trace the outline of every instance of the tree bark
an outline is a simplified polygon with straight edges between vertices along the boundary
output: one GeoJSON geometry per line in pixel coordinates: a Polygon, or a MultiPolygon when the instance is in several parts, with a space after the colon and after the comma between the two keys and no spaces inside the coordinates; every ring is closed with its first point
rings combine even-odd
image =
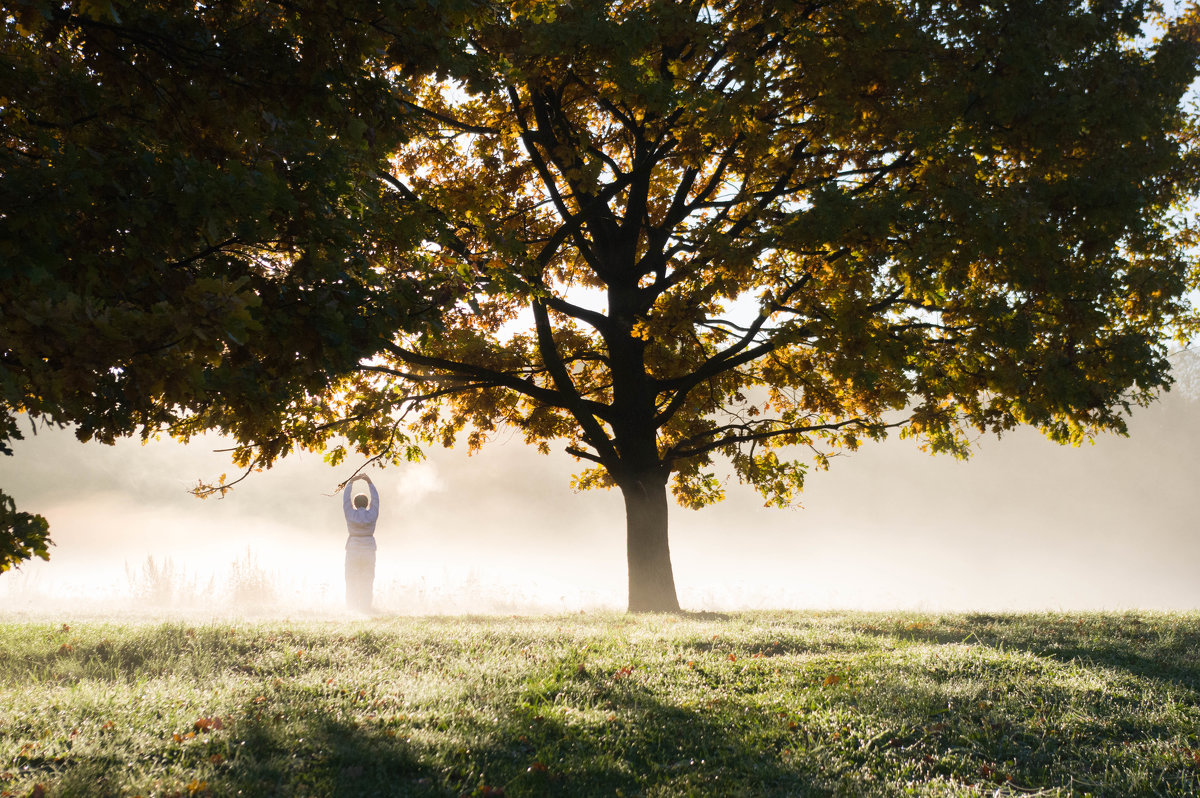
{"type": "Polygon", "coordinates": [[[626,507],[629,596],[628,611],[633,612],[676,612],[680,609],[675,588],[668,541],[668,506],[665,477],[658,474],[646,474],[639,477],[623,480],[620,484],[626,507]]]}

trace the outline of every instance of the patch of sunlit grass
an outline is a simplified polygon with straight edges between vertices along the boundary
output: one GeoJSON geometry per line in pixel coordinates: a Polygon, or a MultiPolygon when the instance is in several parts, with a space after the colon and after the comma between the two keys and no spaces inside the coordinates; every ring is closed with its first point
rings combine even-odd
{"type": "Polygon", "coordinates": [[[40,785],[50,795],[386,794],[391,795],[921,795],[1193,795],[1200,787],[1200,616],[1164,614],[944,616],[788,612],[686,617],[607,614],[524,618],[409,618],[217,624],[12,623],[0,626],[0,793],[27,796],[40,785]]]}

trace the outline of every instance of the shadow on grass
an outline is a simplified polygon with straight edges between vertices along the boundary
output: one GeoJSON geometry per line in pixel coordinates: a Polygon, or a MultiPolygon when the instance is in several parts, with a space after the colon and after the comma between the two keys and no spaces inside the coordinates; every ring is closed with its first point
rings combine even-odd
{"type": "Polygon", "coordinates": [[[938,644],[970,643],[1000,650],[1017,650],[1066,664],[1075,663],[1121,670],[1133,676],[1176,686],[1191,691],[1200,691],[1200,624],[1187,625],[1176,622],[1157,625],[1152,615],[1147,619],[1137,616],[1066,616],[990,615],[977,614],[942,618],[930,624],[915,623],[891,629],[856,625],[855,632],[879,637],[938,644]]]}
{"type": "MultiPolygon", "coordinates": [[[[195,776],[190,785],[164,785],[163,794],[287,796],[295,795],[364,796],[599,796],[660,794],[675,795],[828,795],[803,768],[789,765],[780,755],[781,738],[766,738],[761,731],[767,713],[741,714],[734,723],[725,714],[679,708],[632,679],[572,670],[572,677],[547,689],[537,679],[487,696],[476,694],[458,711],[441,710],[418,721],[403,716],[353,719],[301,689],[283,689],[259,710],[252,705],[220,731],[198,735],[150,757],[195,776]],[[553,702],[558,689],[571,692],[571,710],[553,702]],[[273,713],[276,705],[291,714],[273,713]]],[[[73,757],[68,772],[62,773],[56,791],[66,795],[114,794],[104,786],[120,762],[73,757]]]]}
{"type": "MultiPolygon", "coordinates": [[[[920,784],[945,779],[967,790],[1087,790],[1099,795],[1192,794],[1200,760],[1181,734],[1184,719],[1147,716],[1138,690],[1119,696],[1051,679],[1030,684],[1008,667],[955,659],[933,682],[907,681],[903,668],[869,688],[848,670],[843,681],[828,682],[824,671],[806,675],[810,685],[786,694],[801,728],[775,717],[767,702],[750,699],[773,688],[755,676],[744,682],[724,675],[712,685],[724,697],[745,693],[737,705],[682,708],[663,684],[653,689],[633,678],[586,673],[568,656],[554,673],[504,703],[493,698],[483,713],[495,713],[490,725],[463,721],[463,747],[446,761],[423,761],[437,788],[448,794],[489,794],[480,787],[503,788],[506,795],[786,795],[881,794],[876,777],[903,772],[920,784]],[[554,703],[563,694],[575,715],[554,703]],[[1155,775],[1145,770],[1149,761],[1159,762],[1155,775]]],[[[851,623],[854,636],[810,646],[777,627],[728,643],[718,636],[690,640],[678,647],[724,661],[726,645],[738,648],[737,657],[763,656],[762,668],[775,657],[814,653],[839,656],[871,651],[870,637],[942,645],[964,643],[1126,674],[1182,690],[1180,703],[1195,705],[1200,697],[1200,627],[1136,617],[976,616],[947,616],[929,624],[909,618],[887,629],[851,623]]]]}
{"type": "Polygon", "coordinates": [[[573,688],[587,695],[584,702],[577,695],[572,705],[589,704],[582,714],[543,710],[527,698],[511,709],[494,733],[486,736],[487,758],[496,763],[517,757],[517,770],[506,788],[510,795],[600,796],[657,794],[672,795],[826,795],[811,773],[782,759],[785,735],[763,735],[763,727],[781,725],[770,713],[745,707],[737,714],[679,707],[633,679],[582,673],[573,688]]]}
{"type": "Polygon", "coordinates": [[[207,787],[218,795],[236,795],[289,796],[303,794],[353,797],[402,795],[419,796],[442,795],[440,774],[421,762],[419,754],[404,740],[388,734],[388,730],[326,716],[310,716],[300,721],[280,726],[251,721],[240,727],[230,756],[214,774],[207,787]]]}
{"type": "MultiPolygon", "coordinates": [[[[118,644],[107,660],[88,642],[74,651],[103,661],[103,671],[121,681],[178,648],[217,646],[210,662],[236,651],[278,650],[280,656],[251,667],[222,666],[253,684],[221,728],[125,746],[73,750],[62,759],[21,758],[62,795],[117,795],[119,774],[129,770],[163,780],[155,795],[495,796],[732,795],[788,796],[889,795],[914,782],[929,796],[1048,790],[1067,796],[1082,788],[1101,796],[1192,795],[1200,788],[1200,747],[1194,742],[1194,710],[1177,707],[1173,720],[1155,714],[1136,689],[1128,697],[1105,695],[1109,674],[1121,672],[1157,682],[1151,695],[1195,706],[1200,685],[1200,629],[1193,624],[1127,616],[946,616],[927,622],[915,617],[850,617],[835,620],[827,634],[808,635],[811,618],[799,616],[796,623],[764,621],[727,635],[723,624],[667,635],[671,653],[663,655],[660,640],[628,651],[625,638],[608,633],[578,640],[598,647],[562,642],[561,632],[522,629],[462,639],[435,630],[417,641],[421,656],[391,670],[394,639],[374,630],[333,638],[303,659],[281,656],[313,641],[309,634],[278,630],[242,643],[221,632],[167,629],[149,634],[145,652],[118,644]],[[963,643],[1004,652],[1025,652],[1059,663],[1079,662],[1096,669],[1089,680],[1038,679],[1042,666],[961,651],[963,643]],[[904,641],[948,646],[950,653],[921,651],[906,658],[904,641]],[[356,659],[373,663],[362,678],[347,670],[345,690],[339,670],[356,659]],[[532,634],[557,642],[523,655],[532,634]],[[372,687],[380,678],[396,682],[373,696],[372,687]],[[411,679],[437,668],[441,679],[411,679]],[[957,792],[935,792],[951,782],[957,792]]],[[[43,653],[37,667],[50,667],[67,654],[43,653]]]]}
{"type": "Polygon", "coordinates": [[[198,735],[152,752],[142,751],[134,762],[103,755],[72,755],[68,767],[58,766],[59,777],[52,794],[64,796],[100,796],[129,794],[119,783],[121,773],[131,769],[155,780],[155,794],[170,796],[281,796],[314,795],[359,798],[366,796],[446,796],[441,774],[424,764],[410,745],[379,726],[374,728],[326,714],[312,713],[300,719],[274,722],[269,719],[232,718],[230,727],[198,735]]]}

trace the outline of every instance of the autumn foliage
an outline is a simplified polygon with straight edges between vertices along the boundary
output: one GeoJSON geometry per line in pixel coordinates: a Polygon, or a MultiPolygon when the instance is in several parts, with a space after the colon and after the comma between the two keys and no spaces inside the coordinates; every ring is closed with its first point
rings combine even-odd
{"type": "MultiPolygon", "coordinates": [[[[419,248],[399,259],[439,279],[444,311],[427,325],[382,344],[380,357],[349,382],[343,414],[370,407],[406,412],[407,427],[425,441],[481,446],[501,426],[514,427],[543,452],[553,440],[590,466],[575,477],[577,487],[619,486],[627,501],[631,609],[673,609],[676,605],[667,543],[665,485],[685,506],[700,507],[723,497],[716,457],[772,504],[789,504],[802,486],[807,463],[897,428],[933,450],[965,455],[970,435],[1031,423],[1063,443],[1124,426],[1124,414],[1168,383],[1165,335],[1185,311],[1188,230],[1177,214],[1196,186],[1192,121],[1180,109],[1181,96],[1196,73],[1194,21],[1168,21],[1152,47],[1137,43],[1154,10],[1145,3],[932,4],[867,1],[840,3],[524,3],[475,22],[455,81],[429,75],[411,90],[430,127],[398,151],[382,178],[434,231],[419,248]]],[[[394,416],[377,411],[366,428],[377,434],[394,416]]],[[[381,451],[369,437],[357,441],[366,452],[381,451]]]]}

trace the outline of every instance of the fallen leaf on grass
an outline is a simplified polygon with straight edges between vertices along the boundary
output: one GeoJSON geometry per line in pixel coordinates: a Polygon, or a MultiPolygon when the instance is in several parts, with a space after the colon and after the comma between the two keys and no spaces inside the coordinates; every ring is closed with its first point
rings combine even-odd
{"type": "Polygon", "coordinates": [[[527,772],[536,772],[543,773],[548,770],[547,766],[543,763],[539,761],[535,761],[527,768],[527,772]]]}
{"type": "Polygon", "coordinates": [[[832,686],[837,684],[842,681],[842,676],[838,674],[834,673],[827,676],[823,683],[825,687],[826,686],[832,686]]]}
{"type": "Polygon", "coordinates": [[[211,717],[199,717],[193,724],[194,729],[199,732],[207,732],[215,730],[221,730],[224,725],[222,719],[217,716],[211,717]]]}

